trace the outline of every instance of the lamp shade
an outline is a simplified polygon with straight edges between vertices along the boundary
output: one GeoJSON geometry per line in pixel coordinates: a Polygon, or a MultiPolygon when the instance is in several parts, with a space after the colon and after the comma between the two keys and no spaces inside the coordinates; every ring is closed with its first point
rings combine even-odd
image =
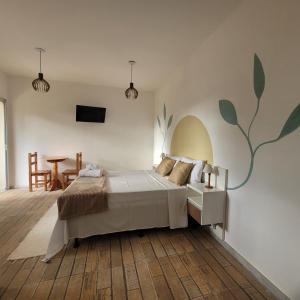
{"type": "Polygon", "coordinates": [[[131,66],[131,79],[129,88],[125,91],[125,95],[127,99],[133,100],[137,99],[138,95],[138,93],[137,89],[134,88],[134,84],[132,80],[132,74],[133,66],[136,62],[132,60],[130,60],[129,63],[131,66]]]}
{"type": "Polygon", "coordinates": [[[133,100],[137,98],[138,96],[138,92],[134,87],[133,82],[130,82],[130,87],[125,91],[125,95],[127,99],[133,100]]]}
{"type": "Polygon", "coordinates": [[[33,89],[38,92],[48,92],[50,88],[50,84],[45,80],[43,74],[41,70],[41,54],[45,52],[45,49],[41,48],[37,48],[35,49],[39,52],[40,62],[40,71],[38,74],[38,79],[37,77],[34,81],[33,79],[32,85],[33,89]]]}
{"type": "Polygon", "coordinates": [[[32,84],[34,90],[40,92],[48,92],[50,88],[50,84],[43,78],[43,73],[39,73],[38,76],[38,78],[33,81],[32,84]]]}
{"type": "Polygon", "coordinates": [[[205,164],[205,166],[203,170],[204,173],[213,173],[213,167],[209,164],[205,164]]]}

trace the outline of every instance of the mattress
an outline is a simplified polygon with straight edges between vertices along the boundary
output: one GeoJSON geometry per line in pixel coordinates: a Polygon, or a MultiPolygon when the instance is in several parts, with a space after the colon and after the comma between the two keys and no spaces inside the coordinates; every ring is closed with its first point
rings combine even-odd
{"type": "Polygon", "coordinates": [[[57,219],[50,241],[45,259],[47,261],[62,249],[65,244],[71,239],[76,238],[84,238],[90,236],[131,230],[152,228],[169,227],[172,229],[177,228],[182,228],[187,226],[187,190],[185,186],[179,187],[153,171],[142,171],[113,172],[109,172],[107,176],[108,206],[108,210],[96,214],[86,215],[66,220],[57,219]]]}

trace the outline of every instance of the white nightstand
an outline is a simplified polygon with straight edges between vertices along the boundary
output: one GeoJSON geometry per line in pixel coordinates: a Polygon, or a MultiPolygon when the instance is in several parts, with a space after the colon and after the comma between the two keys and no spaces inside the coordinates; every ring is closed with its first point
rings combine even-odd
{"type": "Polygon", "coordinates": [[[204,183],[194,184],[187,184],[188,192],[188,212],[191,217],[196,220],[199,224],[204,225],[212,225],[217,224],[224,223],[224,216],[226,196],[226,191],[217,188],[207,189],[204,183]]]}

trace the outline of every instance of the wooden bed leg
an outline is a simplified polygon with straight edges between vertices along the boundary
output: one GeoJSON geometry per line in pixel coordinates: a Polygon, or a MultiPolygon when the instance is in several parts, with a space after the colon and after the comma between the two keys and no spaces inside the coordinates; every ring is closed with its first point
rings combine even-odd
{"type": "Polygon", "coordinates": [[[80,245],[79,239],[77,238],[75,238],[74,241],[73,248],[78,248],[80,245]]]}
{"type": "Polygon", "coordinates": [[[138,236],[141,238],[145,236],[145,234],[143,230],[139,230],[138,232],[138,236]]]}

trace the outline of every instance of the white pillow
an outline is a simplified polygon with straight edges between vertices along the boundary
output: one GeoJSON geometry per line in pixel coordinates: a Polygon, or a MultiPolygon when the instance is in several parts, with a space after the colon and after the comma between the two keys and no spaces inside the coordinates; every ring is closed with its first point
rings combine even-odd
{"type": "Polygon", "coordinates": [[[166,156],[172,159],[177,161],[181,161],[182,157],[178,156],[174,156],[168,155],[166,156]]]}
{"type": "Polygon", "coordinates": [[[93,170],[98,169],[97,165],[93,163],[88,163],[87,162],[86,167],[85,169],[89,170],[93,170]]]}
{"type": "Polygon", "coordinates": [[[203,170],[205,163],[205,161],[201,160],[194,160],[186,157],[182,157],[181,161],[184,162],[189,163],[193,163],[194,165],[189,178],[188,183],[201,183],[201,179],[203,170]]]}
{"type": "Polygon", "coordinates": [[[196,160],[190,159],[192,158],[185,157],[181,157],[181,161],[187,163],[194,163],[194,165],[196,160]]]}

